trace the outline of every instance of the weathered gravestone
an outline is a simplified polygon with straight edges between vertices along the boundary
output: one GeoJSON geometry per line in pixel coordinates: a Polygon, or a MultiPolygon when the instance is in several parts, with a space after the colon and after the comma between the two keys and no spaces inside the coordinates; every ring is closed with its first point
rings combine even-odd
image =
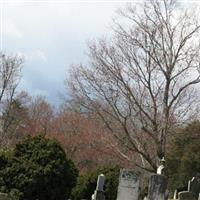
{"type": "Polygon", "coordinates": [[[167,178],[164,176],[159,174],[155,174],[150,177],[149,183],[148,200],[165,200],[168,198],[166,198],[167,182],[167,178]]]}
{"type": "Polygon", "coordinates": [[[183,192],[179,192],[178,195],[178,199],[181,200],[197,200],[192,192],[186,191],[181,191],[183,192]]]}
{"type": "Polygon", "coordinates": [[[139,194],[139,179],[137,174],[132,170],[125,169],[121,169],[120,172],[119,183],[118,187],[117,200],[138,200],[139,194]]]}
{"type": "Polygon", "coordinates": [[[93,195],[92,196],[92,200],[105,200],[105,197],[103,188],[105,180],[105,176],[102,174],[98,176],[96,189],[93,195]]]}
{"type": "Polygon", "coordinates": [[[11,198],[9,198],[8,194],[2,193],[0,193],[0,200],[11,200],[11,198]]]}
{"type": "Polygon", "coordinates": [[[198,199],[200,191],[200,178],[194,177],[193,176],[192,180],[189,180],[188,187],[188,191],[193,193],[195,197],[196,200],[198,199]]]}
{"type": "Polygon", "coordinates": [[[180,200],[197,200],[199,199],[200,187],[200,178],[194,177],[193,176],[192,180],[189,180],[188,185],[188,191],[185,191],[179,192],[178,196],[180,200]]]}

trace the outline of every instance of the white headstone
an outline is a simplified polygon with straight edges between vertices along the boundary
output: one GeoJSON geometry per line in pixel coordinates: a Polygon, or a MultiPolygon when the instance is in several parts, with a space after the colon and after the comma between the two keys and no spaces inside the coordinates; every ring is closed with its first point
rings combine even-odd
{"type": "Polygon", "coordinates": [[[174,195],[173,199],[177,199],[177,197],[178,191],[176,190],[174,191],[174,195]]]}
{"type": "Polygon", "coordinates": [[[138,175],[132,170],[131,170],[124,169],[120,170],[119,184],[118,189],[117,200],[138,200],[139,194],[139,182],[138,175]]]}

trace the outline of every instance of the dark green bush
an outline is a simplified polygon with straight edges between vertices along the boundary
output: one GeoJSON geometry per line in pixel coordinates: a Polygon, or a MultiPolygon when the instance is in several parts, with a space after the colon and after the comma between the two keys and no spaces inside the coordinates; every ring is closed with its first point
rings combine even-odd
{"type": "Polygon", "coordinates": [[[5,168],[1,169],[0,173],[1,179],[1,191],[9,193],[15,193],[19,194],[19,199],[28,200],[33,200],[37,199],[42,200],[63,200],[69,197],[71,190],[75,185],[78,174],[78,172],[71,160],[67,159],[64,151],[58,142],[54,140],[47,139],[42,136],[37,136],[33,138],[29,137],[17,144],[13,152],[13,156],[7,162],[5,168]]]}

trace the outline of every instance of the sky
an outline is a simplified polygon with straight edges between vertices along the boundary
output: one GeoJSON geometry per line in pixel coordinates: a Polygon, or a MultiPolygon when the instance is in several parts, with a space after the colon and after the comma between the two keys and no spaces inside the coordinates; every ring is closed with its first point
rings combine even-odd
{"type": "MultiPolygon", "coordinates": [[[[27,91],[31,95],[44,95],[50,103],[56,107],[64,100],[60,97],[63,95],[68,96],[64,82],[67,76],[69,70],[72,64],[77,64],[86,61],[87,41],[104,36],[110,35],[110,27],[112,23],[112,19],[116,14],[116,9],[125,7],[127,0],[39,0],[0,0],[0,39],[1,43],[0,46],[2,52],[22,55],[24,59],[22,74],[22,78],[18,88],[19,91],[23,90],[27,91]]],[[[137,2],[140,0],[132,0],[131,2],[137,2]]]]}
{"type": "Polygon", "coordinates": [[[18,54],[24,57],[22,76],[18,89],[28,91],[30,95],[41,95],[46,96],[47,100],[54,106],[58,106],[64,100],[59,96],[67,94],[64,83],[71,64],[78,64],[86,60],[87,41],[104,36],[110,33],[110,25],[117,9],[126,5],[124,1],[92,1],[48,0],[5,0],[0,0],[1,16],[1,51],[11,54],[18,54]]]}

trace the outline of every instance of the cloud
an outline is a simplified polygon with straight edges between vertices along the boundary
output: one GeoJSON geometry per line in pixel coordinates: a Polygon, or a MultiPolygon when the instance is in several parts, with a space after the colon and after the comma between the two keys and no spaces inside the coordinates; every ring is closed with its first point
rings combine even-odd
{"type": "Polygon", "coordinates": [[[23,52],[19,51],[16,53],[17,55],[18,56],[25,59],[27,61],[41,61],[45,62],[47,61],[47,57],[44,51],[43,51],[39,49],[35,50],[34,50],[30,52],[23,52]]]}
{"type": "Polygon", "coordinates": [[[32,95],[37,96],[44,96],[48,98],[49,96],[49,92],[46,90],[38,89],[34,89],[32,95]]]}
{"type": "Polygon", "coordinates": [[[23,36],[23,34],[15,24],[8,20],[5,20],[5,29],[4,27],[3,32],[6,36],[16,39],[21,39],[23,36]]]}
{"type": "Polygon", "coordinates": [[[36,50],[32,52],[28,55],[28,59],[39,60],[45,62],[47,61],[47,57],[44,51],[43,51],[39,49],[36,50]]]}
{"type": "Polygon", "coordinates": [[[30,3],[26,3],[13,5],[9,4],[6,9],[5,18],[10,27],[7,31],[13,37],[4,37],[6,40],[4,45],[7,52],[19,52],[20,56],[24,57],[23,79],[19,89],[26,90],[32,94],[39,94],[46,95],[51,102],[58,105],[59,99],[57,96],[58,91],[65,93],[64,82],[68,67],[72,63],[78,63],[86,59],[84,52],[87,46],[85,42],[89,39],[95,38],[105,34],[106,36],[110,33],[108,27],[112,20],[111,19],[115,9],[120,5],[115,3],[110,2],[106,3],[85,3],[67,3],[63,2],[57,3],[55,0],[53,4],[45,3],[37,3],[37,1],[30,3]]]}

